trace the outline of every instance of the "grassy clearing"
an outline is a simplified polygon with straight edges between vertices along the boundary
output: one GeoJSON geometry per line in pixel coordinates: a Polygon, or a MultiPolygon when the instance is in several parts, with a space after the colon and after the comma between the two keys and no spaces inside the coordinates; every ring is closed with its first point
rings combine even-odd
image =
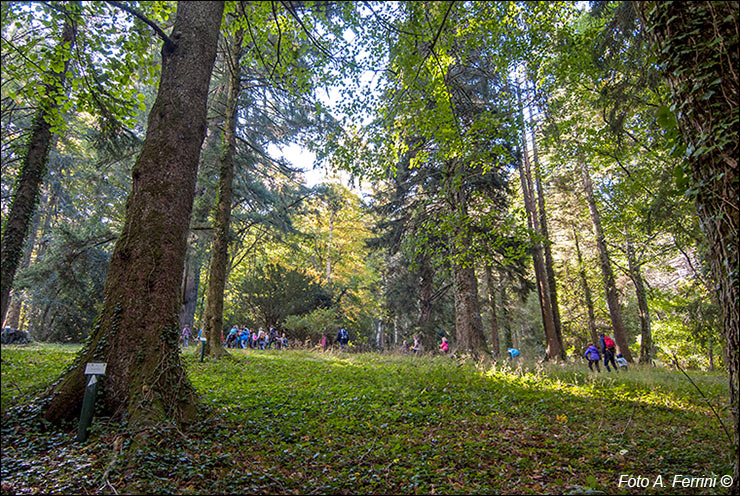
{"type": "MultiPolygon", "coordinates": [[[[671,488],[674,474],[704,477],[729,473],[729,444],[704,399],[680,373],[654,368],[635,368],[626,373],[592,375],[583,364],[550,365],[464,362],[447,357],[416,357],[373,354],[347,354],[306,351],[236,351],[233,360],[199,363],[191,350],[184,355],[191,379],[206,406],[202,422],[186,433],[167,425],[149,432],[146,448],[130,445],[134,435],[127,427],[97,419],[88,445],[74,443],[75,425],[65,432],[49,431],[16,415],[12,407],[38,391],[73,358],[73,348],[37,346],[30,348],[3,347],[2,373],[3,445],[2,492],[103,492],[208,494],[213,493],[573,493],[722,493],[721,488],[671,488]],[[617,487],[621,473],[662,478],[666,487],[633,488],[617,487]]],[[[727,385],[723,374],[689,373],[717,409],[727,403],[727,385]]]]}

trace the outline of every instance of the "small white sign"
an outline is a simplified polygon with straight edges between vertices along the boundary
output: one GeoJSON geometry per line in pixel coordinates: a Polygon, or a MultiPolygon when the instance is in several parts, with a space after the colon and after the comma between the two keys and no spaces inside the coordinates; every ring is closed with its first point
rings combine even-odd
{"type": "Polygon", "coordinates": [[[107,363],[103,362],[90,362],[86,364],[85,375],[104,375],[106,370],[107,363]]]}
{"type": "Polygon", "coordinates": [[[203,337],[199,338],[201,340],[199,341],[206,342],[207,340],[207,338],[203,337]]]}

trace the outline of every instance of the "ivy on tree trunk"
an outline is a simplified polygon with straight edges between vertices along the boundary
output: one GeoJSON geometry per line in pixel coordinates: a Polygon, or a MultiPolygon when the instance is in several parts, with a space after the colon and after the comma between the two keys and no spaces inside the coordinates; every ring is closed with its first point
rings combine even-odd
{"type": "Polygon", "coordinates": [[[59,119],[60,102],[64,97],[65,80],[71,52],[77,33],[77,22],[74,13],[70,12],[66,17],[58,50],[63,60],[63,69],[59,72],[50,71],[47,77],[51,82],[46,85],[45,97],[40,101],[38,110],[34,118],[30,137],[26,146],[26,150],[7,219],[2,229],[1,256],[1,275],[0,302],[2,322],[4,322],[9,303],[10,293],[17,268],[22,256],[22,249],[37,202],[39,190],[46,171],[48,157],[53,137],[52,129],[54,121],[59,119]]]}
{"type": "Polygon", "coordinates": [[[708,247],[708,259],[723,314],[723,333],[725,337],[729,377],[730,407],[734,425],[734,484],[729,493],[737,495],[740,485],[739,415],[740,383],[740,307],[740,266],[738,250],[738,227],[740,216],[738,201],[740,179],[738,175],[738,107],[740,103],[738,69],[738,50],[740,1],[718,2],[650,2],[642,1],[637,4],[640,17],[655,44],[654,51],[671,91],[679,129],[687,147],[689,181],[687,193],[694,196],[698,214],[708,247]]]}
{"type": "Polygon", "coordinates": [[[125,222],[122,233],[115,246],[105,283],[103,307],[87,342],[71,366],[52,387],[47,396],[43,410],[45,418],[53,422],[73,418],[79,414],[85,383],[84,367],[87,361],[104,361],[108,364],[99,403],[105,414],[129,420],[132,424],[151,424],[165,419],[180,423],[195,419],[197,408],[196,396],[180,363],[178,313],[186,244],[200,152],[205,133],[207,96],[224,6],[224,2],[179,2],[171,38],[175,44],[174,49],[162,49],[162,70],[157,98],[149,115],[146,139],[132,172],[132,189],[127,201],[125,222]]]}

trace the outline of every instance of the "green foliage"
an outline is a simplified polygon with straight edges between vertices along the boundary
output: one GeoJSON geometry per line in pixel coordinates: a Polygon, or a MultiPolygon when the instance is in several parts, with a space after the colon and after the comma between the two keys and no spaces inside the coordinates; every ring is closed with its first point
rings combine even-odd
{"type": "MultiPolygon", "coordinates": [[[[156,41],[149,27],[139,21],[127,22],[120,18],[130,16],[105,3],[63,2],[53,6],[39,3],[32,5],[11,1],[3,7],[3,80],[9,79],[12,84],[3,86],[3,96],[32,107],[40,105],[55,85],[65,84],[63,88],[56,88],[56,103],[60,108],[49,115],[54,132],[60,134],[68,128],[64,115],[71,111],[83,112],[99,120],[100,127],[107,132],[118,134],[127,127],[132,127],[142,99],[135,97],[143,85],[152,84],[158,78],[158,64],[153,61],[157,51],[152,49],[156,41]],[[62,25],[68,18],[79,24],[73,46],[51,46],[62,31],[62,25]],[[68,67],[65,81],[57,76],[65,70],[65,63],[68,67]]],[[[172,10],[171,4],[156,5],[151,12],[154,19],[162,22],[172,10]]],[[[140,6],[146,16],[150,11],[145,3],[140,6]]]]}
{"type": "Polygon", "coordinates": [[[310,277],[303,272],[295,269],[290,269],[278,264],[270,264],[264,267],[258,267],[245,278],[236,289],[237,295],[235,304],[232,308],[231,322],[237,322],[239,316],[250,315],[257,319],[249,324],[268,327],[281,325],[288,316],[306,314],[319,307],[325,307],[331,304],[331,296],[318,284],[310,277]]]}
{"type": "MultiPolygon", "coordinates": [[[[135,437],[128,426],[110,423],[104,418],[94,418],[90,442],[82,447],[57,430],[42,431],[22,414],[24,397],[5,392],[23,376],[39,386],[49,378],[32,373],[46,360],[69,360],[42,348],[22,349],[11,346],[3,349],[3,413],[3,437],[3,480],[7,489],[19,492],[34,487],[42,491],[93,492],[97,491],[194,493],[255,492],[389,493],[521,493],[610,491],[624,472],[652,477],[674,473],[727,474],[730,448],[706,402],[678,372],[650,367],[632,367],[628,373],[591,375],[584,364],[547,365],[524,362],[513,367],[507,362],[474,364],[449,357],[423,358],[395,355],[327,353],[303,351],[237,351],[233,360],[198,362],[195,356],[185,355],[189,376],[205,403],[202,421],[182,432],[165,423],[135,437]]],[[[719,374],[691,373],[692,377],[715,407],[727,400],[725,382],[719,374]]],[[[708,488],[710,494],[719,494],[722,488],[708,488]]]]}
{"type": "Polygon", "coordinates": [[[310,312],[302,315],[292,315],[285,319],[284,327],[297,342],[303,343],[309,340],[315,344],[319,342],[322,336],[327,336],[328,339],[333,339],[337,331],[343,324],[337,308],[318,308],[310,312]]]}
{"type": "Polygon", "coordinates": [[[658,357],[664,363],[672,363],[674,353],[684,367],[708,369],[710,367],[716,367],[725,361],[722,351],[720,308],[710,301],[705,291],[683,284],[677,292],[663,292],[654,299],[656,309],[662,317],[654,323],[654,340],[659,344],[658,357]],[[710,364],[710,355],[714,362],[710,364]]]}

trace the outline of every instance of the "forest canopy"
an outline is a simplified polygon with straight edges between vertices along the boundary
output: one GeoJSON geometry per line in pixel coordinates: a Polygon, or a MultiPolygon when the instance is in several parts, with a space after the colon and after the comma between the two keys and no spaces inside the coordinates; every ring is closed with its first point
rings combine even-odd
{"type": "MultiPolygon", "coordinates": [[[[476,279],[481,343],[491,343],[494,328],[502,342],[540,356],[548,346],[531,259],[542,251],[559,312],[558,332],[563,350],[572,355],[595,336],[590,330],[610,332],[612,326],[589,205],[598,215],[628,346],[637,353],[646,331],[651,340],[645,356],[666,361],[673,351],[689,366],[712,367],[723,361],[720,312],[706,262],[706,248],[693,207],[694,189],[687,182],[686,146],[677,135],[673,104],[633,5],[600,1],[585,9],[572,4],[462,3],[330,4],[283,5],[274,17],[270,3],[253,5],[244,26],[226,16],[223,28],[243,31],[230,223],[222,325],[283,326],[322,308],[335,310],[329,326],[351,326],[357,343],[370,347],[396,345],[418,333],[431,344],[443,335],[455,337],[455,275],[465,266],[476,279]],[[303,147],[302,161],[318,156],[316,163],[289,163],[274,150],[294,143],[303,147]],[[305,171],[326,166],[325,184],[306,184],[305,171]],[[259,292],[272,286],[284,294],[278,304],[259,292]],[[518,173],[524,159],[531,165],[523,184],[518,173]],[[592,193],[584,193],[581,176],[589,173],[592,193]],[[310,277],[298,292],[293,274],[310,277]],[[306,292],[314,292],[315,304],[306,305],[306,292]]],[[[67,66],[52,129],[55,133],[15,279],[6,327],[28,329],[35,340],[79,342],[88,335],[99,306],[113,242],[120,232],[131,167],[141,145],[160,65],[156,35],[138,18],[109,3],[85,3],[71,53],[53,58],[68,11],[41,3],[13,4],[3,5],[3,226],[7,221],[34,117],[53,75],[67,66]]],[[[223,127],[230,47],[225,30],[211,83],[208,137],[200,162],[183,285],[181,323],[202,326],[218,179],[219,132],[223,127]]],[[[176,5],[157,1],[135,7],[150,20],[166,26],[176,5]]]]}
{"type": "MultiPolygon", "coordinates": [[[[121,356],[121,378],[110,380],[128,399],[155,389],[167,414],[187,418],[189,392],[178,357],[178,336],[186,324],[208,336],[206,352],[215,358],[225,355],[222,339],[234,325],[283,331],[293,346],[314,346],[346,327],[354,351],[398,351],[416,338],[426,350],[436,350],[444,336],[457,356],[505,358],[509,347],[540,360],[577,360],[606,333],[629,363],[728,370],[737,441],[738,329],[737,2],[191,2],[109,2],[2,2],[2,327],[24,330],[36,341],[86,343],[74,368],[88,359],[121,356]],[[291,162],[278,150],[301,149],[291,162]],[[135,365],[151,371],[131,380],[135,365]],[[320,182],[307,181],[315,169],[324,173],[320,182]],[[146,353],[129,344],[134,337],[146,353]]],[[[84,385],[67,374],[56,390],[48,418],[78,410],[64,403],[84,385]]],[[[135,412],[129,401],[106,392],[107,410],[135,412]]]]}

